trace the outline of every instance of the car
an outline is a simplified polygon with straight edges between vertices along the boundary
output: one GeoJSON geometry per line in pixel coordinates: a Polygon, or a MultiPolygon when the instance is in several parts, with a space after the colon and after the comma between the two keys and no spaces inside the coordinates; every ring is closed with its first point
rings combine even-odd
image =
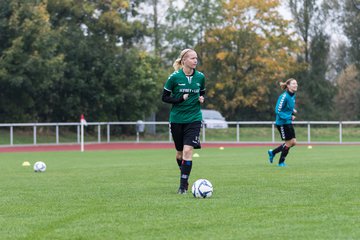
{"type": "Polygon", "coordinates": [[[225,119],[219,111],[208,109],[202,109],[201,111],[202,113],[204,126],[207,128],[218,129],[223,129],[228,128],[228,124],[225,119]]]}

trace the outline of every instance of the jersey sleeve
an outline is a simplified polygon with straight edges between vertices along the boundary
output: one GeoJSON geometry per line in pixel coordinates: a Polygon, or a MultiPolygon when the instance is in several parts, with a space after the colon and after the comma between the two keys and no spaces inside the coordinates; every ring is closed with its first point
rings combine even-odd
{"type": "Polygon", "coordinates": [[[174,84],[174,77],[173,79],[174,73],[170,75],[167,80],[164,86],[164,90],[166,90],[172,93],[173,92],[174,84]]]}
{"type": "Polygon", "coordinates": [[[171,96],[171,92],[167,90],[164,88],[162,97],[162,101],[166,103],[177,104],[175,103],[180,103],[184,101],[183,97],[179,98],[176,98],[171,96]]]}
{"type": "Polygon", "coordinates": [[[184,100],[182,96],[178,98],[173,96],[174,82],[175,82],[174,77],[174,73],[171,75],[170,75],[165,84],[163,91],[162,97],[162,101],[166,103],[175,104],[183,102],[184,100]]]}
{"type": "Polygon", "coordinates": [[[287,102],[288,100],[286,96],[286,93],[285,93],[281,95],[280,95],[275,109],[275,113],[282,119],[287,120],[292,119],[291,113],[290,115],[286,110],[287,102]]]}

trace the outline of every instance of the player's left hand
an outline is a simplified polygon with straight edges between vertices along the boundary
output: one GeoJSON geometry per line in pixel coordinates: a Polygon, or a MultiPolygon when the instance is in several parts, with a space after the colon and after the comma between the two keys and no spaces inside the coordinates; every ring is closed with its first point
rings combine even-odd
{"type": "Polygon", "coordinates": [[[203,103],[205,99],[204,100],[204,96],[199,96],[199,102],[202,103],[203,103]]]}

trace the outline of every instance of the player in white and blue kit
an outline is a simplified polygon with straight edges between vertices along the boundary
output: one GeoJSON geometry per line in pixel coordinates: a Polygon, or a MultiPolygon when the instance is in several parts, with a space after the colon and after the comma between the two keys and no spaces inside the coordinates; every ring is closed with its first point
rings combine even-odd
{"type": "Polygon", "coordinates": [[[273,158],[277,153],[281,152],[279,160],[278,166],[282,167],[286,166],[285,161],[287,155],[288,155],[290,148],[296,145],[296,137],[294,128],[292,122],[295,118],[296,111],[295,106],[296,94],[298,86],[297,82],[294,78],[289,78],[285,83],[281,82],[280,85],[283,90],[285,90],[279,97],[275,108],[276,118],[276,125],[281,137],[285,142],[276,148],[268,150],[269,160],[270,163],[273,163],[273,158]]]}

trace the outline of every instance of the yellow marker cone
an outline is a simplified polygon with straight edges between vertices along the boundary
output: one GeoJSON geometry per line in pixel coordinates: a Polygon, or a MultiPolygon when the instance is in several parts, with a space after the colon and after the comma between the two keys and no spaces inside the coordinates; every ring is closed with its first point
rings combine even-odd
{"type": "Polygon", "coordinates": [[[22,164],[22,166],[30,166],[30,163],[28,161],[24,161],[22,164]]]}
{"type": "Polygon", "coordinates": [[[224,150],[224,147],[220,146],[222,147],[219,147],[220,150],[224,150]]]}
{"type": "Polygon", "coordinates": [[[194,157],[200,157],[198,153],[194,153],[193,156],[194,157]]]}

